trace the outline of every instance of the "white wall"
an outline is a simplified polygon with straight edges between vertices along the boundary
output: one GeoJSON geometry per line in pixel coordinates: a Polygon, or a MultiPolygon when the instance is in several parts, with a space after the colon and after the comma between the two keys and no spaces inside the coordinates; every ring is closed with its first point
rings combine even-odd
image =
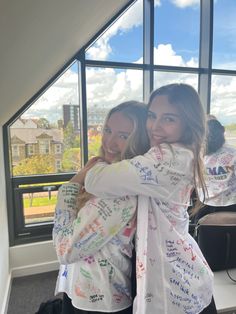
{"type": "Polygon", "coordinates": [[[22,245],[14,246],[15,247],[10,247],[9,252],[9,258],[11,273],[13,278],[16,277],[23,276],[55,270],[59,268],[59,262],[58,264],[56,253],[52,243],[52,241],[42,241],[44,242],[39,242],[22,245]]]}
{"type": "MultiPolygon", "coordinates": [[[[1,238],[0,247],[0,313],[4,313],[1,311],[4,309],[7,302],[8,292],[8,288],[10,284],[10,278],[9,255],[9,247],[8,230],[7,213],[6,198],[5,177],[4,168],[3,153],[3,149],[0,149],[0,167],[1,171],[0,180],[0,240],[1,238]],[[2,305],[2,310],[1,308],[2,305]]],[[[0,147],[3,148],[2,127],[0,127],[0,147]]]]}
{"type": "Polygon", "coordinates": [[[58,70],[84,45],[88,42],[103,25],[120,9],[129,1],[125,0],[58,0],[42,1],[22,0],[18,1],[0,0],[0,37],[1,41],[0,58],[0,67],[1,71],[0,80],[0,92],[1,98],[0,109],[1,111],[0,118],[6,121],[37,92],[44,86],[49,79],[53,77],[58,70]]]}

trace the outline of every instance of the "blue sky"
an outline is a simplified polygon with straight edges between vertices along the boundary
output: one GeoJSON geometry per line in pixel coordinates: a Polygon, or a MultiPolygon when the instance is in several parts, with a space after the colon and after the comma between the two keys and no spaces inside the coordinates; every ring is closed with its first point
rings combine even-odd
{"type": "MultiPolygon", "coordinates": [[[[155,20],[154,57],[155,64],[198,67],[199,42],[200,0],[155,0],[155,20]]],[[[124,62],[142,62],[142,33],[143,29],[142,20],[142,1],[138,0],[132,7],[107,30],[87,51],[87,58],[97,60],[106,60],[124,62]]],[[[113,107],[122,100],[142,99],[142,74],[137,71],[123,70],[88,68],[87,73],[87,93],[89,106],[113,107]]],[[[227,69],[236,70],[236,0],[214,0],[214,42],[213,67],[227,69]]],[[[38,100],[24,116],[29,117],[37,116],[55,120],[60,119],[62,114],[62,104],[78,103],[76,67],[73,66],[38,100]]],[[[212,112],[225,124],[236,122],[236,77],[217,76],[212,79],[212,112]]],[[[183,81],[195,86],[197,81],[192,75],[184,74],[178,76],[160,72],[155,77],[159,79],[153,83],[155,87],[162,81],[162,85],[175,81],[183,81]]]]}

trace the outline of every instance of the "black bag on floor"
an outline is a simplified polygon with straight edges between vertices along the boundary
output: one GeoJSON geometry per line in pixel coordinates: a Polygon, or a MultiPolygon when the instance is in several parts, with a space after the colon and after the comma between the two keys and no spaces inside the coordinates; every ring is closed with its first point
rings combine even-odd
{"type": "Polygon", "coordinates": [[[41,303],[39,308],[37,312],[34,314],[61,314],[62,308],[62,299],[58,298],[54,299],[51,299],[45,302],[41,303]]]}
{"type": "Polygon", "coordinates": [[[201,218],[198,222],[196,229],[196,239],[200,248],[210,267],[214,271],[223,270],[227,271],[232,268],[236,268],[236,212],[216,212],[207,215],[201,218]]]}

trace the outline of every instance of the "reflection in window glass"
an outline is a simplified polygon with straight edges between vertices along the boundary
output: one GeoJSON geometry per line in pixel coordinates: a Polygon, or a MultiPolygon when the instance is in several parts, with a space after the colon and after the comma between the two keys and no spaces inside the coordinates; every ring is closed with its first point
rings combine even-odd
{"type": "Polygon", "coordinates": [[[219,0],[214,2],[214,14],[213,37],[213,48],[212,67],[214,68],[232,70],[236,70],[236,47],[235,43],[236,29],[236,18],[235,20],[236,12],[236,4],[235,0],[219,0]]]}
{"type": "Polygon", "coordinates": [[[228,142],[236,147],[236,77],[231,76],[227,76],[213,75],[212,78],[211,102],[211,109],[210,113],[216,117],[225,127],[226,131],[225,135],[228,142]]]}
{"type": "Polygon", "coordinates": [[[139,70],[104,68],[96,68],[88,67],[86,70],[87,103],[88,131],[88,143],[89,157],[97,155],[101,140],[101,132],[104,121],[109,109],[125,101],[133,100],[142,101],[143,99],[143,72],[139,70]]]}
{"type": "Polygon", "coordinates": [[[78,93],[78,70],[77,63],[74,63],[68,70],[35,101],[27,111],[10,126],[11,150],[11,163],[13,167],[12,172],[14,176],[23,175],[45,174],[78,170],[81,164],[80,149],[80,107],[78,93]]]}
{"type": "Polygon", "coordinates": [[[143,0],[138,0],[116,21],[102,34],[96,42],[89,47],[86,53],[86,58],[92,60],[102,60],[122,62],[134,62],[138,63],[142,62],[143,36],[143,24],[142,20],[143,10],[143,0]]]}
{"type": "Polygon", "coordinates": [[[155,0],[154,31],[155,29],[154,38],[154,63],[160,65],[194,67],[198,67],[199,44],[200,28],[200,1],[165,1],[155,0]]]}
{"type": "Polygon", "coordinates": [[[184,73],[179,73],[161,72],[154,72],[154,89],[155,89],[167,84],[178,83],[185,83],[190,85],[196,89],[197,92],[198,88],[198,75],[194,74],[184,73]]]}

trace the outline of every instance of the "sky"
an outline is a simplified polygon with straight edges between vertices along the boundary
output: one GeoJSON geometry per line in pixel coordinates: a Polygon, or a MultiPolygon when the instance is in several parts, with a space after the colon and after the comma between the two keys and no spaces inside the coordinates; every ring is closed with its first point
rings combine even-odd
{"type": "MultiPolygon", "coordinates": [[[[199,41],[200,0],[155,0],[154,51],[154,58],[155,64],[166,65],[198,67],[199,41]]],[[[143,30],[142,15],[142,1],[138,0],[135,4],[118,19],[86,52],[86,59],[139,63],[143,63],[143,50],[142,35],[143,30]]],[[[131,99],[142,100],[142,72],[137,70],[90,68],[86,70],[87,93],[88,108],[97,107],[103,107],[110,108],[123,101],[131,99]]],[[[214,0],[214,7],[213,68],[236,70],[236,0],[214,0]]],[[[56,121],[62,118],[62,104],[79,104],[77,64],[75,63],[23,114],[22,118],[33,117],[46,118],[50,121],[56,121]]],[[[211,113],[216,115],[223,124],[236,123],[236,76],[213,76],[212,81],[212,108],[211,113]]],[[[198,79],[196,75],[190,74],[178,74],[158,72],[154,76],[154,88],[169,83],[179,81],[188,83],[197,88],[198,79]]]]}

